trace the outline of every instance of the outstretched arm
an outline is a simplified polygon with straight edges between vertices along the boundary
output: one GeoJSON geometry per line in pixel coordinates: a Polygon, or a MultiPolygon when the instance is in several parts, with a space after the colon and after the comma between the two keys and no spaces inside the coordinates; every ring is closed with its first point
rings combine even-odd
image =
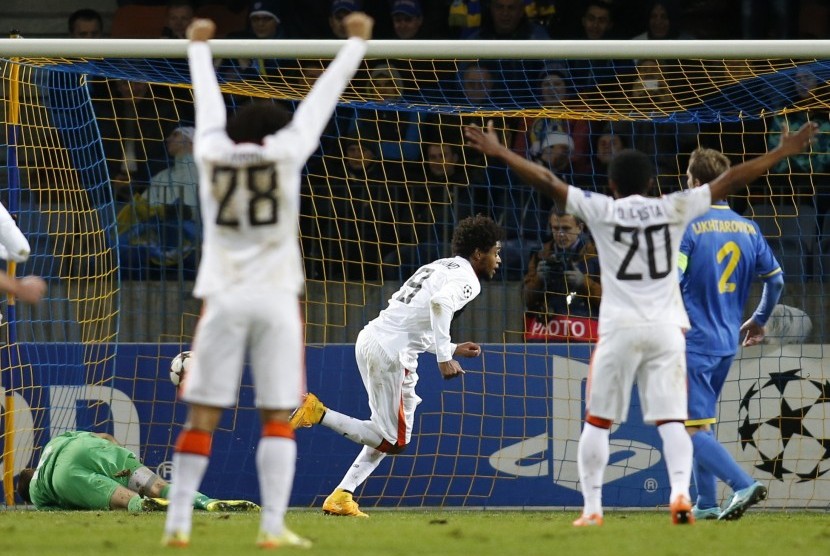
{"type": "Polygon", "coordinates": [[[225,130],[226,122],[226,110],[214,68],[212,55],[207,41],[214,37],[216,27],[212,20],[198,18],[193,20],[187,29],[186,36],[191,41],[188,47],[188,56],[189,66],[193,88],[194,101],[196,112],[196,130],[200,137],[212,132],[225,130]]]}
{"type": "Polygon", "coordinates": [[[732,167],[715,179],[709,184],[713,201],[724,199],[738,188],[751,182],[765,173],[781,160],[789,156],[803,152],[818,131],[818,124],[809,121],[794,133],[790,133],[786,126],[782,128],[780,143],[777,147],[760,156],[738,165],[732,167]]]}
{"type": "Polygon", "coordinates": [[[559,206],[564,207],[567,199],[569,185],[554,174],[548,169],[512,151],[500,142],[493,129],[493,122],[489,121],[485,130],[475,125],[466,126],[464,131],[467,141],[470,146],[486,155],[498,158],[505,162],[522,180],[531,185],[538,191],[554,200],[559,206]]]}
{"type": "Polygon", "coordinates": [[[361,12],[353,12],[344,18],[344,23],[349,39],[316,82],[307,96],[300,104],[293,117],[292,126],[296,136],[292,139],[296,146],[302,149],[304,158],[309,158],[319,144],[320,137],[335,108],[340,97],[356,71],[366,51],[368,41],[371,37],[374,21],[371,17],[361,12]]]}

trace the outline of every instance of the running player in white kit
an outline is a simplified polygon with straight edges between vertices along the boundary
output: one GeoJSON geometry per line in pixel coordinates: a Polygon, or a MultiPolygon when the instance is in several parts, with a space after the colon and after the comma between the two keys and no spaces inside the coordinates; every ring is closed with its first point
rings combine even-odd
{"type": "Polygon", "coordinates": [[[526,182],[587,223],[597,246],[603,283],[599,319],[599,340],[593,354],[587,394],[585,424],[579,441],[578,462],[584,509],[574,526],[594,526],[603,524],[602,486],[609,455],[609,430],[614,421],[626,421],[631,389],[636,379],[645,422],[657,424],[671,485],[670,508],[673,523],[690,523],[694,521],[689,493],[692,464],[692,444],[683,427],[687,414],[685,343],[684,333],[690,326],[683,304],[677,274],[678,248],[688,222],[707,211],[712,202],[749,183],[785,157],[801,152],[817,132],[817,124],[806,124],[792,135],[785,129],[778,148],[726,171],[707,185],[655,198],[647,196],[654,182],[650,159],[640,151],[628,150],[617,154],[609,170],[609,187],[615,198],[571,187],[547,169],[502,146],[490,123],[486,131],[472,125],[464,130],[469,144],[486,155],[502,159],[526,182]]]}
{"type": "Polygon", "coordinates": [[[388,301],[388,306],[359,333],[355,346],[356,362],[369,398],[370,420],[359,420],[325,407],[314,394],[309,393],[291,417],[293,427],[309,427],[319,423],[364,446],[339,485],[324,501],[323,512],[333,515],[366,517],[353,498],[354,489],[364,482],[387,454],[402,453],[411,439],[415,410],[421,399],[416,394],[418,355],[424,352],[435,353],[442,376],[448,380],[465,373],[453,356],[475,357],[481,354],[481,347],[474,342],[453,343],[449,335],[453,316],[481,292],[481,279],[490,280],[499,266],[502,230],[492,219],[479,215],[461,220],[454,232],[452,242],[453,257],[435,261],[419,268],[388,301]]]}
{"type": "Polygon", "coordinates": [[[210,20],[195,20],[188,29],[188,54],[196,111],[194,154],[198,168],[204,244],[194,295],[205,301],[193,344],[195,363],[183,385],[181,396],[189,405],[188,420],[178,438],[173,463],[173,478],[179,482],[172,487],[163,543],[168,546],[188,546],[192,524],[192,500],[208,466],[212,436],[224,408],[236,403],[247,348],[256,387],[255,402],[261,413],[262,431],[256,456],[262,511],[257,545],[266,549],[287,546],[308,547],[312,543],[285,528],[284,519],[295,471],[296,446],[289,416],[300,401],[304,386],[303,328],[299,300],[304,285],[298,237],[301,170],[315,149],[340,96],[362,60],[374,21],[364,14],[355,12],[345,18],[344,24],[350,37],[293,115],[271,102],[259,102],[243,107],[226,122],[226,113],[207,40],[213,38],[215,27],[210,20]]]}

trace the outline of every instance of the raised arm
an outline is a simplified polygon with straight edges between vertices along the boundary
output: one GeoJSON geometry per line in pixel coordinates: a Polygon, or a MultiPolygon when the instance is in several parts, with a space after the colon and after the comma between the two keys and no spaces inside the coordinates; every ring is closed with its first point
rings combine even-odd
{"type": "Polygon", "coordinates": [[[494,130],[492,121],[489,121],[485,130],[475,125],[465,127],[464,131],[468,145],[488,156],[498,158],[505,162],[522,180],[531,185],[538,191],[554,200],[559,206],[564,207],[567,199],[569,185],[554,174],[548,169],[512,151],[500,142],[494,130]]]}
{"type": "Polygon", "coordinates": [[[317,80],[306,98],[301,102],[292,119],[292,128],[305,151],[309,157],[319,144],[320,137],[334,110],[339,99],[362,60],[366,50],[366,41],[371,38],[374,19],[361,12],[352,12],[343,20],[349,39],[323,73],[317,80]]]}
{"type": "Polygon", "coordinates": [[[197,135],[201,136],[219,130],[224,131],[226,126],[226,110],[216,75],[211,52],[207,41],[213,38],[215,33],[215,25],[210,19],[194,19],[188,27],[186,33],[187,38],[191,41],[188,47],[188,58],[193,90],[195,109],[196,129],[197,135]]]}
{"type": "Polygon", "coordinates": [[[782,129],[780,142],[777,147],[760,156],[738,165],[732,167],[709,183],[713,201],[724,199],[738,188],[751,182],[765,173],[782,159],[803,152],[818,131],[818,124],[809,121],[794,133],[790,133],[786,126],[782,129]]]}

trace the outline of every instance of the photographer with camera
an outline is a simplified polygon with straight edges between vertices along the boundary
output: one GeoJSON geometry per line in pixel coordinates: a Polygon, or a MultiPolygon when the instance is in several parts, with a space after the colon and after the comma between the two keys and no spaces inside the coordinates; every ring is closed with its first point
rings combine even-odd
{"type": "Polygon", "coordinates": [[[568,339],[582,341],[590,341],[596,338],[596,327],[601,291],[599,263],[595,245],[585,234],[584,224],[574,216],[558,211],[555,206],[548,217],[552,238],[542,245],[542,249],[531,256],[528,271],[524,278],[522,294],[527,312],[525,334],[526,339],[568,339]]]}

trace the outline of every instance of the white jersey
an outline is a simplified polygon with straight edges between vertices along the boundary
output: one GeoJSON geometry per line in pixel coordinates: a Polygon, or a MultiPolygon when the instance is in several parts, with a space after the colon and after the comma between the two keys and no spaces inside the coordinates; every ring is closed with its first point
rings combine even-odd
{"type": "Polygon", "coordinates": [[[451,258],[440,259],[419,268],[390,299],[386,308],[365,327],[393,360],[398,360],[407,369],[414,371],[417,367],[418,354],[428,351],[436,354],[439,363],[452,360],[456,345],[451,342],[450,327],[454,314],[475,298],[481,292],[481,284],[469,261],[459,256],[451,258]]]}
{"type": "Polygon", "coordinates": [[[635,195],[618,199],[569,187],[566,210],[585,221],[591,232],[598,251],[603,289],[599,318],[600,333],[609,332],[616,328],[659,323],[673,324],[689,329],[689,321],[682,300],[677,272],[679,245],[689,221],[707,211],[711,203],[711,194],[709,185],[654,198],[635,195]]]}
{"type": "Polygon", "coordinates": [[[0,258],[19,263],[25,262],[28,258],[31,250],[29,243],[4,205],[0,202],[0,258]]]}
{"type": "Polygon", "coordinates": [[[301,293],[303,285],[303,270],[298,238],[301,172],[307,160],[318,146],[320,137],[343,91],[356,70],[366,49],[366,41],[352,37],[346,44],[297,109],[289,125],[264,139],[263,144],[236,144],[225,134],[226,115],[208,44],[201,42],[190,43],[188,50],[196,110],[196,131],[194,141],[194,153],[199,173],[199,194],[203,225],[203,251],[193,295],[202,298],[227,289],[230,285],[241,284],[263,289],[275,288],[301,293]]]}

